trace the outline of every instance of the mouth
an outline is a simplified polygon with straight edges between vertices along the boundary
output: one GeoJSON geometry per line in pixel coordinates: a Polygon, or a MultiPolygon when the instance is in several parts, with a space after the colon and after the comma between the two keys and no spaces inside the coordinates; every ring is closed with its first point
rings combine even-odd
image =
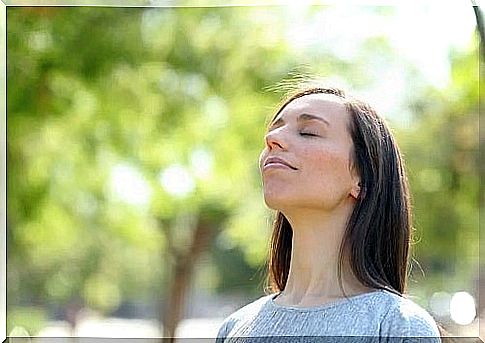
{"type": "Polygon", "coordinates": [[[298,169],[291,164],[283,159],[276,157],[270,157],[268,158],[267,158],[264,164],[264,169],[271,168],[280,168],[287,169],[296,170],[298,169]]]}

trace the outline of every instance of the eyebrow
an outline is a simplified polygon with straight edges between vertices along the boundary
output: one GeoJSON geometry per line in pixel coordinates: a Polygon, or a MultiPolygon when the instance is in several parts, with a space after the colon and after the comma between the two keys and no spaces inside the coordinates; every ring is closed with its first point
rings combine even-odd
{"type": "MultiPolygon", "coordinates": [[[[315,120],[322,122],[328,126],[330,126],[330,123],[325,119],[321,117],[314,115],[306,113],[302,113],[304,114],[299,115],[297,119],[297,122],[301,122],[315,120]]],[[[269,127],[270,129],[277,125],[283,124],[285,122],[284,121],[281,116],[280,118],[271,123],[269,127]]]]}

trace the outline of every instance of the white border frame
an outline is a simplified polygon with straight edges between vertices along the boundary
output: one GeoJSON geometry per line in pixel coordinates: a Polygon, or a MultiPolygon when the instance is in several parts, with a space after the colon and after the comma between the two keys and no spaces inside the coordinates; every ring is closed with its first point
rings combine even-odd
{"type": "Polygon", "coordinates": [[[6,162],[6,75],[6,4],[0,0],[0,119],[0,148],[1,152],[0,173],[0,224],[3,229],[0,238],[0,250],[1,254],[0,261],[0,324],[0,341],[4,341],[6,337],[6,162]]]}
{"type": "MultiPolygon", "coordinates": [[[[0,224],[3,230],[0,234],[0,342],[4,342],[7,338],[6,327],[6,304],[7,300],[6,283],[7,246],[6,241],[6,205],[7,199],[6,176],[7,156],[6,152],[7,130],[7,113],[6,104],[7,82],[6,78],[7,68],[7,19],[6,14],[8,6],[71,6],[136,7],[208,7],[231,6],[266,6],[291,4],[294,0],[185,0],[125,0],[121,3],[117,0],[36,0],[32,1],[26,0],[0,0],[0,133],[0,224]]],[[[313,0],[312,5],[324,4],[355,5],[396,5],[403,2],[397,0],[313,0]]],[[[441,1],[430,0],[426,1],[418,0],[408,0],[406,5],[423,5],[423,3],[439,6],[441,1]]],[[[470,0],[469,6],[485,7],[485,0],[470,0]]],[[[479,164],[483,163],[483,152],[479,151],[479,164]]],[[[479,220],[479,233],[483,229],[484,221],[479,220]]],[[[484,190],[483,181],[480,179],[480,191],[484,190]]],[[[480,247],[485,246],[482,235],[480,241],[480,247]]],[[[480,143],[485,132],[480,130],[480,143]]],[[[485,205],[479,203],[479,213],[485,205]]],[[[479,121],[483,120],[480,108],[479,113],[479,121]]],[[[479,83],[482,84],[481,76],[482,70],[480,70],[479,83]]],[[[481,89],[478,96],[482,99],[481,89]]],[[[483,280],[480,272],[478,278],[483,280]]],[[[481,261],[479,252],[478,260],[481,261]]],[[[478,144],[480,149],[482,144],[478,144]]]]}

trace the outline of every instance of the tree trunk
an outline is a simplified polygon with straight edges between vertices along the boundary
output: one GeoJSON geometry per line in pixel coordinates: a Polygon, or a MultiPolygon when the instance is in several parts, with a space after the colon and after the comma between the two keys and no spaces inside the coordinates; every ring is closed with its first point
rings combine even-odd
{"type": "Polygon", "coordinates": [[[79,300],[75,300],[73,301],[71,300],[68,304],[65,310],[65,318],[66,320],[69,324],[70,331],[70,335],[74,337],[74,336],[78,335],[76,331],[79,317],[80,310],[82,309],[82,306],[79,300]]]}
{"type": "Polygon", "coordinates": [[[180,320],[183,318],[187,295],[191,281],[193,272],[193,267],[199,256],[208,246],[212,238],[213,231],[209,223],[202,222],[199,218],[193,232],[192,239],[190,246],[184,254],[177,253],[177,249],[168,249],[175,255],[169,282],[168,292],[165,296],[166,300],[165,305],[162,311],[162,320],[164,332],[165,342],[173,342],[176,328],[180,320]]]}

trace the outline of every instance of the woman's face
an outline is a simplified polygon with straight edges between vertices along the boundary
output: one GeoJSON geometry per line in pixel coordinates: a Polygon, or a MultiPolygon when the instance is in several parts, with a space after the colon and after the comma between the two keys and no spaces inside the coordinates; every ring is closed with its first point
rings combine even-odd
{"type": "Polygon", "coordinates": [[[348,125],[350,117],[343,102],[339,97],[329,94],[311,94],[295,99],[284,108],[273,121],[265,137],[265,147],[260,156],[260,170],[262,175],[264,198],[268,207],[285,212],[285,210],[299,208],[333,211],[357,198],[359,181],[357,173],[351,170],[351,154],[353,147],[352,140],[348,130],[348,125]]]}

